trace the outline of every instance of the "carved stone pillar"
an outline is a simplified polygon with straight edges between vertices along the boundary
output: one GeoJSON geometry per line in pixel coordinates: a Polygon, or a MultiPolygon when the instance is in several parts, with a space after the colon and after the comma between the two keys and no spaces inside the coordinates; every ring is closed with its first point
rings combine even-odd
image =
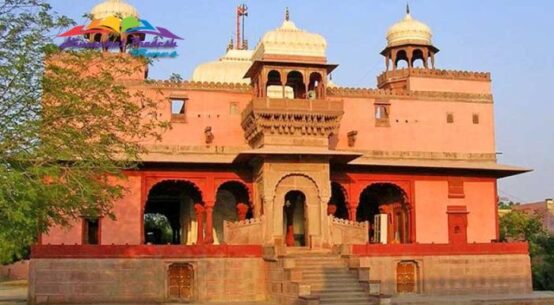
{"type": "Polygon", "coordinates": [[[350,221],[356,221],[357,206],[348,206],[348,216],[350,221]]]}
{"type": "Polygon", "coordinates": [[[337,210],[337,206],[334,204],[328,204],[327,209],[327,215],[333,215],[335,214],[337,210]]]}
{"type": "Polygon", "coordinates": [[[205,208],[206,218],[206,232],[204,242],[207,244],[213,244],[214,240],[213,235],[213,203],[209,204],[206,204],[205,208]]]}
{"type": "Polygon", "coordinates": [[[205,210],[202,204],[198,203],[197,203],[195,204],[194,205],[194,209],[196,214],[197,224],[197,244],[202,244],[204,240],[203,223],[204,214],[205,210]]]}
{"type": "Polygon", "coordinates": [[[238,203],[236,207],[237,211],[238,220],[241,221],[245,220],[248,212],[249,211],[249,207],[247,204],[243,203],[238,203]]]}

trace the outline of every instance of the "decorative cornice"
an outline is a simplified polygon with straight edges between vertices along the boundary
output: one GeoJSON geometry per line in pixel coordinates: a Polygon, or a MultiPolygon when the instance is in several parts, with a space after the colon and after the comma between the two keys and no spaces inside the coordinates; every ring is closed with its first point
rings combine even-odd
{"type": "Polygon", "coordinates": [[[327,95],[330,97],[345,97],[368,98],[401,99],[412,99],[437,101],[444,100],[461,102],[480,103],[493,103],[493,98],[491,94],[464,93],[456,92],[428,91],[389,90],[384,89],[362,88],[340,87],[332,87],[327,89],[327,95]]]}
{"type": "Polygon", "coordinates": [[[422,68],[404,68],[406,69],[401,69],[389,71],[385,71],[377,77],[379,84],[386,82],[388,80],[393,79],[404,78],[412,76],[414,77],[437,78],[457,80],[486,81],[491,82],[491,77],[490,73],[486,72],[461,71],[457,70],[426,69],[422,68]]]}
{"type": "Polygon", "coordinates": [[[389,159],[415,160],[452,161],[478,161],[482,162],[485,161],[496,162],[496,153],[469,153],[447,152],[433,152],[411,151],[392,151],[372,150],[370,151],[358,151],[364,154],[361,158],[380,159],[389,159]]]}
{"type": "Polygon", "coordinates": [[[194,90],[227,91],[239,92],[244,93],[248,93],[252,92],[252,86],[248,84],[238,83],[230,83],[210,82],[206,82],[186,81],[178,82],[166,80],[155,80],[153,81],[147,81],[143,83],[144,85],[160,89],[177,89],[194,90]]]}

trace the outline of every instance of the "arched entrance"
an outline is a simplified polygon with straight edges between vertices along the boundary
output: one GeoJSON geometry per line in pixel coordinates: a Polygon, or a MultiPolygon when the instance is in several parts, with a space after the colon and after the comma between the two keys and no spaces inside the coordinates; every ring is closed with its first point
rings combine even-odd
{"type": "Polygon", "coordinates": [[[410,221],[410,211],[407,196],[403,189],[396,185],[391,183],[375,183],[365,188],[361,194],[357,210],[357,221],[369,221],[370,225],[369,233],[369,240],[373,242],[390,243],[409,243],[411,226],[410,221]],[[386,230],[386,240],[376,240],[375,230],[386,230]],[[375,223],[379,221],[382,223],[375,223]]]}
{"type": "Polygon", "coordinates": [[[157,184],[150,190],[144,210],[144,239],[146,244],[183,244],[190,245],[198,243],[198,231],[197,216],[194,209],[194,205],[202,202],[200,192],[196,186],[192,183],[187,181],[171,180],[166,180],[157,184]]]}
{"type": "MultiPolygon", "coordinates": [[[[323,237],[322,233],[325,227],[321,228],[326,224],[326,206],[328,199],[322,202],[320,195],[320,188],[310,176],[302,174],[290,174],[282,177],[276,184],[270,204],[266,207],[272,210],[264,211],[269,225],[266,232],[271,239],[267,241],[273,242],[277,245],[287,245],[287,231],[286,208],[284,208],[288,199],[291,205],[297,201],[305,203],[303,204],[297,203],[292,212],[293,216],[288,218],[293,220],[293,227],[294,229],[294,222],[304,224],[304,245],[310,248],[321,247],[323,237]],[[300,216],[305,216],[303,221],[300,216]],[[298,215],[295,220],[294,215],[298,215]]],[[[301,231],[296,232],[293,230],[292,235],[302,235],[301,231]]],[[[292,245],[291,240],[289,237],[289,245],[292,245]]],[[[303,238],[298,237],[299,241],[303,238]]]]}
{"type": "Polygon", "coordinates": [[[306,200],[306,196],[301,191],[290,191],[285,195],[283,208],[284,230],[286,232],[285,239],[286,245],[290,247],[295,246],[306,246],[306,212],[305,208],[306,200]]]}
{"type": "Polygon", "coordinates": [[[247,187],[242,183],[235,181],[229,181],[220,185],[216,194],[216,201],[213,213],[214,244],[220,244],[224,243],[224,221],[235,222],[239,220],[244,220],[251,217],[251,213],[249,195],[247,187]]]}
{"type": "Polygon", "coordinates": [[[332,215],[338,218],[344,219],[348,219],[348,208],[347,210],[345,191],[339,183],[335,182],[331,182],[331,198],[328,204],[328,215],[332,215]]]}

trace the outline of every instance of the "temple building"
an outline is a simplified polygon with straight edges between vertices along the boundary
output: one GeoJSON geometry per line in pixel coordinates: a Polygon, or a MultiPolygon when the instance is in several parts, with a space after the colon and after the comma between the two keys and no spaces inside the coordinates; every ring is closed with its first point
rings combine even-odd
{"type": "MultiPolygon", "coordinates": [[[[31,251],[30,304],[85,302],[254,301],[273,300],[279,304],[372,304],[375,295],[388,294],[448,295],[453,294],[527,293],[532,291],[530,263],[527,243],[498,243],[497,179],[527,171],[520,168],[497,163],[490,73],[440,70],[439,49],[433,44],[431,28],[406,13],[404,18],[390,27],[382,52],[385,70],[377,78],[377,88],[347,88],[331,83],[329,75],[340,66],[327,60],[327,41],[323,36],[304,30],[295,24],[287,12],[281,25],[265,33],[253,49],[230,47],[220,59],[199,65],[188,82],[148,81],[142,76],[125,82],[130,89],[141,90],[158,102],[159,115],[173,124],[159,142],[149,142],[139,170],[126,171],[126,196],[113,204],[116,219],[81,217],[71,227],[53,227],[31,251]]],[[[122,1],[108,0],[93,10],[92,14],[138,15],[138,11],[122,1]]]]}

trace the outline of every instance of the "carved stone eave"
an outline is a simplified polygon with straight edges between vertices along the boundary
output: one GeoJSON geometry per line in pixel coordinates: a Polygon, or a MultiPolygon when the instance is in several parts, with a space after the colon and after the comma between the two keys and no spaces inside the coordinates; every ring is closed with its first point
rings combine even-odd
{"type": "Polygon", "coordinates": [[[339,98],[343,97],[366,98],[372,98],[377,99],[381,98],[388,99],[412,99],[426,101],[445,101],[492,104],[493,102],[493,96],[490,94],[468,93],[433,91],[420,91],[398,90],[392,90],[368,88],[333,87],[327,89],[327,93],[328,97],[335,97],[339,98]]]}
{"type": "Polygon", "coordinates": [[[379,84],[392,79],[400,78],[413,77],[436,78],[458,80],[483,81],[491,82],[491,77],[490,73],[486,72],[463,71],[453,70],[432,69],[416,68],[407,68],[405,69],[399,69],[390,71],[386,71],[381,74],[377,77],[379,84]]]}
{"type": "Polygon", "coordinates": [[[204,82],[189,81],[175,82],[167,80],[155,80],[153,81],[145,81],[130,83],[126,83],[130,85],[143,86],[158,89],[165,89],[188,90],[222,91],[236,92],[245,93],[252,93],[252,88],[251,84],[237,83],[204,82]]]}
{"type": "Polygon", "coordinates": [[[242,113],[242,126],[245,133],[245,138],[252,147],[257,148],[270,145],[287,146],[328,146],[328,137],[333,133],[337,133],[341,119],[344,113],[342,101],[324,100],[288,99],[257,98],[252,100],[242,113]]]}

